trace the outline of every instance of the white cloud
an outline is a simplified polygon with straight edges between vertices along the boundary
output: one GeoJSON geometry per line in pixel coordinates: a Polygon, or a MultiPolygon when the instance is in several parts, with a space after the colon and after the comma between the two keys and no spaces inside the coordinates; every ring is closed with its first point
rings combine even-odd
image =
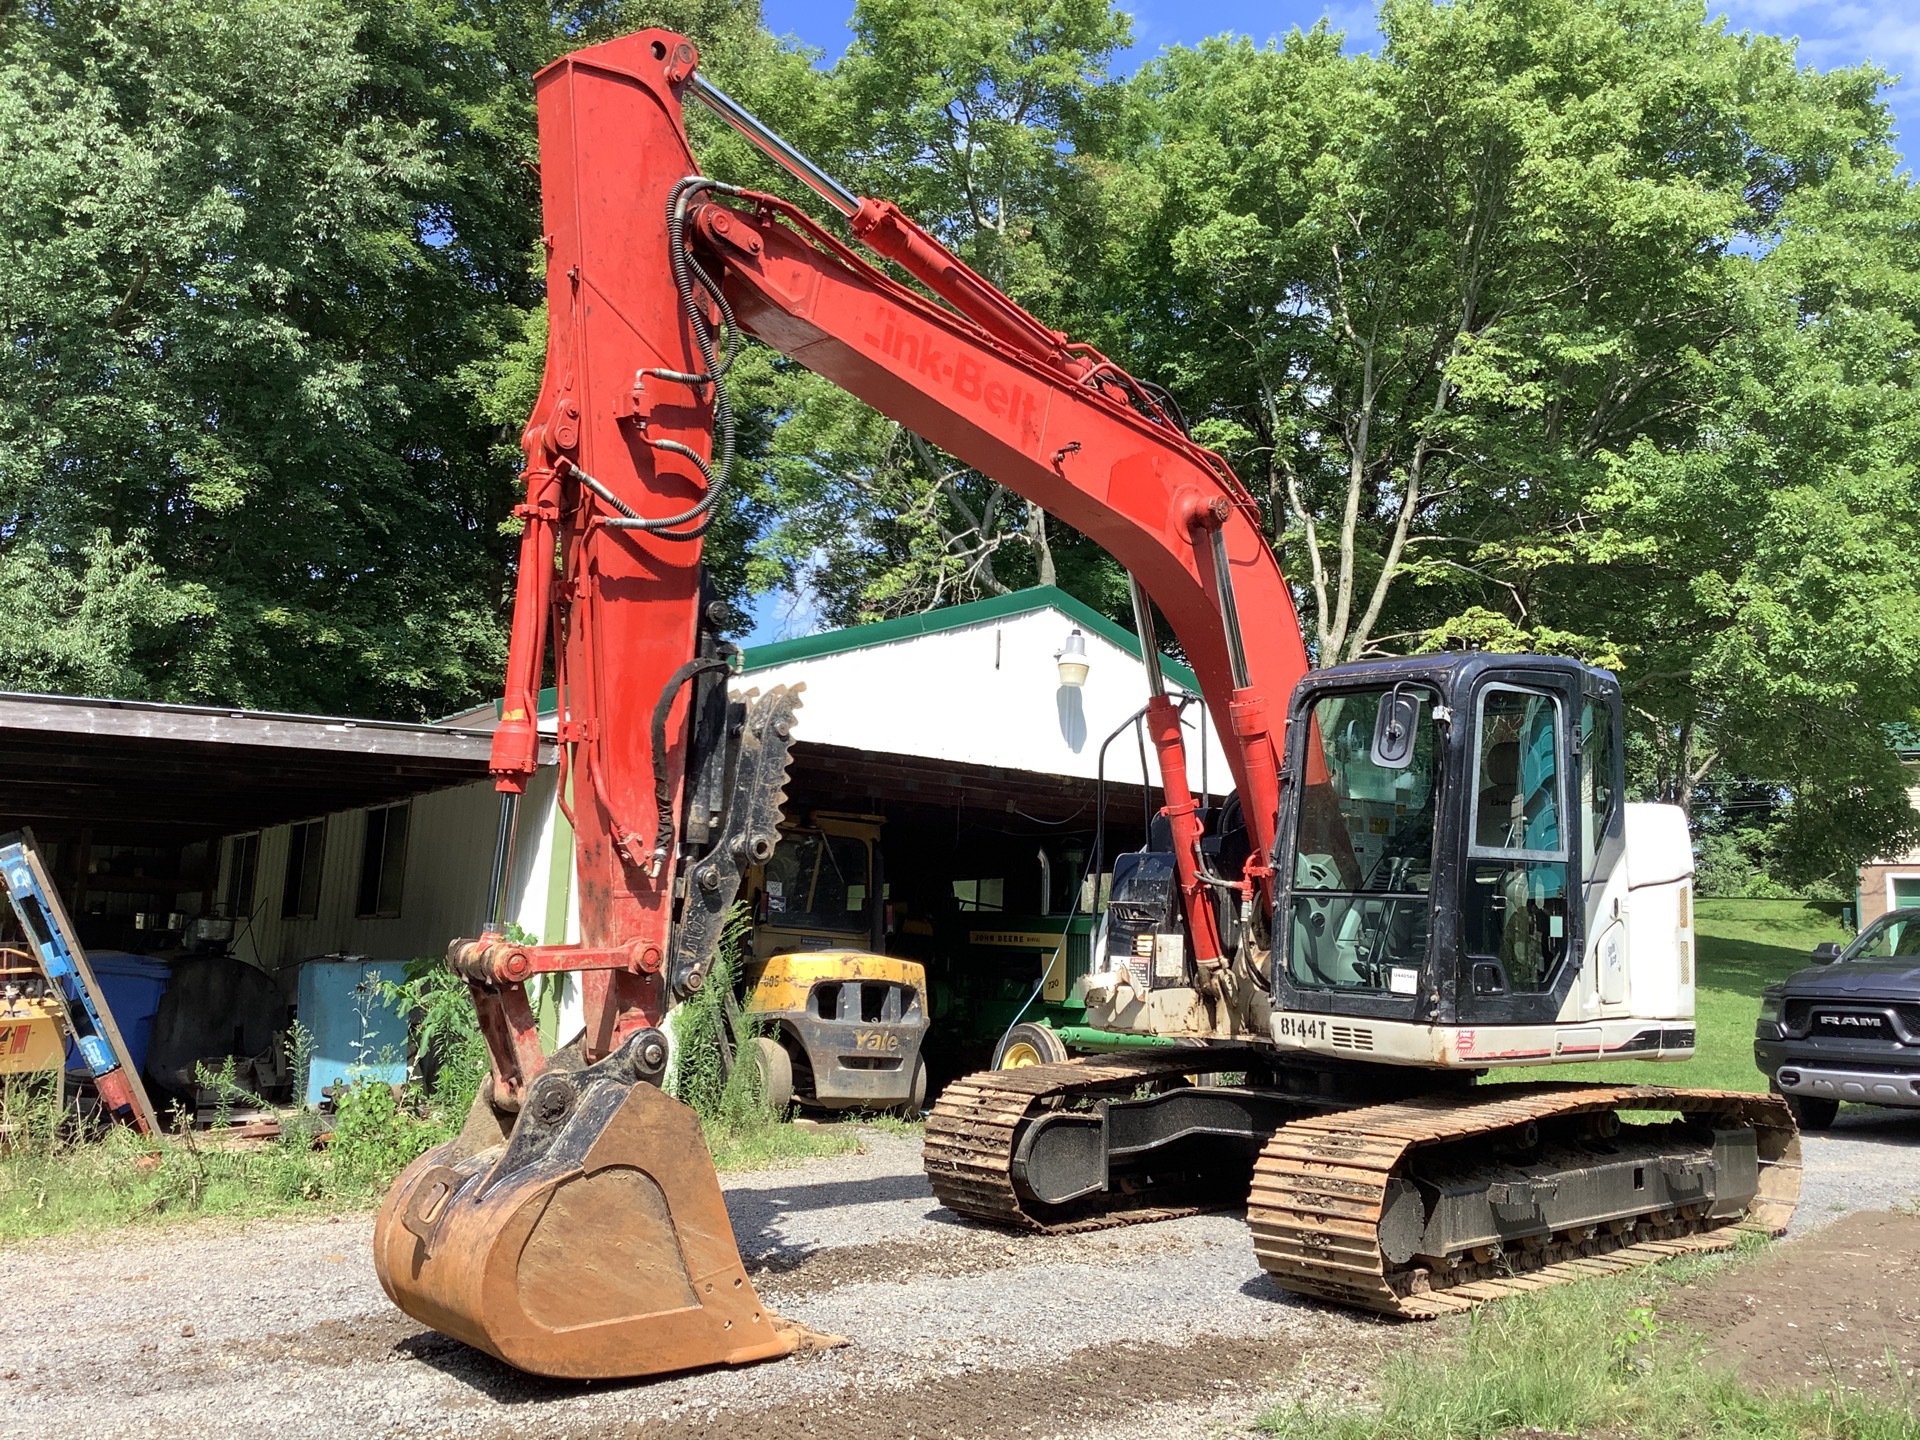
{"type": "Polygon", "coordinates": [[[1812,0],[1737,0],[1724,8],[1730,30],[1753,30],[1799,38],[1799,60],[1826,70],[1871,61],[1899,79],[1887,95],[1896,112],[1920,102],[1920,10],[1905,4],[1864,4],[1854,0],[1842,0],[1838,3],[1816,3],[1812,0]]]}

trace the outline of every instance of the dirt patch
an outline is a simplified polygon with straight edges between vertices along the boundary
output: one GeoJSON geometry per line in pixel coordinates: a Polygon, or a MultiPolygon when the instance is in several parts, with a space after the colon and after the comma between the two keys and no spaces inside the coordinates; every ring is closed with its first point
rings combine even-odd
{"type": "Polygon", "coordinates": [[[459,1342],[436,1334],[396,1308],[346,1319],[327,1319],[301,1330],[224,1343],[223,1350],[249,1363],[294,1361],[324,1369],[345,1368],[386,1359],[399,1351],[417,1359],[424,1348],[450,1352],[465,1348],[459,1342]]]}
{"type": "Polygon", "coordinates": [[[1920,1384],[1920,1216],[1863,1211],[1833,1223],[1807,1237],[1783,1243],[1755,1262],[1734,1266],[1699,1283],[1682,1287],[1660,1305],[1661,1319],[1702,1331],[1709,1341],[1709,1363],[1738,1372],[1746,1384],[1758,1390],[1838,1385],[1892,1399],[1909,1399],[1920,1384]]]}
{"type": "MultiPolygon", "coordinates": [[[[1299,1356],[1295,1343],[1217,1337],[1181,1347],[1150,1343],[1093,1347],[1071,1352],[1054,1365],[1017,1369],[986,1368],[901,1386],[824,1387],[816,1397],[769,1407],[741,1408],[716,1407],[703,1414],[595,1427],[600,1440],[786,1440],[794,1436],[858,1437],[862,1440],[1040,1440],[1079,1433],[1138,1415],[1144,1407],[1173,1402],[1200,1408],[1243,1396],[1250,1404],[1279,1372],[1292,1370],[1299,1356]]],[[[536,1433],[516,1427],[494,1432],[500,1440],[536,1433]]],[[[1315,1366],[1326,1367],[1331,1357],[1316,1353],[1315,1366]]]]}
{"type": "Polygon", "coordinates": [[[936,1236],[835,1247],[790,1257],[767,1257],[746,1263],[751,1279],[771,1296],[790,1298],[859,1283],[913,1282],[931,1278],[953,1278],[991,1273],[1015,1267],[1081,1262],[1110,1265],[1120,1256],[1178,1253],[1191,1249],[1177,1234],[1142,1241],[1137,1231],[1116,1239],[1113,1232],[1065,1236],[1016,1236],[983,1227],[946,1226],[936,1236]]]}

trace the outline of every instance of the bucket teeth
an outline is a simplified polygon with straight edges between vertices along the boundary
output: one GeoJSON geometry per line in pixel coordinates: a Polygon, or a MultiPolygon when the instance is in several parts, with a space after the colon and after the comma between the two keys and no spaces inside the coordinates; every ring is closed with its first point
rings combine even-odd
{"type": "MultiPolygon", "coordinates": [[[[799,1349],[805,1336],[763,1307],[741,1264],[718,1182],[694,1113],[653,1086],[601,1077],[583,1083],[543,1145],[515,1142],[461,1156],[459,1140],[430,1151],[407,1168],[390,1192],[375,1224],[375,1266],[387,1295],[413,1318],[532,1374],[569,1378],[630,1378],[778,1357],[799,1349]]],[[[524,1113],[514,1130],[538,1122],[524,1113]]]]}
{"type": "Polygon", "coordinates": [[[731,772],[733,779],[721,831],[708,850],[689,867],[691,882],[688,901],[674,935],[668,972],[675,996],[683,999],[701,988],[718,949],[727,918],[748,869],[772,855],[785,798],[794,733],[805,685],[779,685],[766,692],[751,691],[730,701],[741,722],[731,772]]]}

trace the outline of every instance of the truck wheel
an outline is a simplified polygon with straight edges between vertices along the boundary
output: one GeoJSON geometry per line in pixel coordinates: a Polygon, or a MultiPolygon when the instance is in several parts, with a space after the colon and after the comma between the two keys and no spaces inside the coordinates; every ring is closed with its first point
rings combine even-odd
{"type": "Polygon", "coordinates": [[[1013,1069],[1064,1062],[1069,1058],[1066,1046],[1050,1027],[1032,1023],[1020,1023],[1007,1034],[995,1069],[1013,1069]]]}
{"type": "Polygon", "coordinates": [[[784,1115],[794,1101],[794,1079],[791,1059],[782,1045],[772,1037],[758,1036],[753,1039],[749,1053],[758,1072],[768,1104],[777,1114],[784,1115]]]}
{"type": "Polygon", "coordinates": [[[1783,1096],[1799,1128],[1803,1131],[1824,1131],[1832,1126],[1837,1116],[1838,1101],[1792,1095],[1783,1096]]]}

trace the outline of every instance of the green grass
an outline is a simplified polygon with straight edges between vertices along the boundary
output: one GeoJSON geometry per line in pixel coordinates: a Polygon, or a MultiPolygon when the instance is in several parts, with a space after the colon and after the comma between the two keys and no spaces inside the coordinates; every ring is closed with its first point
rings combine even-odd
{"type": "MultiPolygon", "coordinates": [[[[245,1149],[211,1143],[205,1132],[146,1139],[123,1126],[113,1126],[97,1137],[79,1141],[60,1135],[15,1086],[0,1101],[0,1122],[11,1140],[0,1160],[0,1246],[52,1235],[174,1224],[207,1217],[246,1219],[364,1209],[378,1205],[399,1169],[454,1130],[456,1118],[430,1108],[424,1116],[394,1103],[389,1089],[369,1086],[365,1104],[349,1105],[330,1145],[317,1149],[296,1111],[285,1118],[292,1128],[285,1138],[245,1149]]],[[[702,1122],[718,1170],[725,1172],[778,1168],[819,1156],[857,1151],[862,1143],[856,1127],[804,1128],[785,1123],[739,1124],[720,1119],[702,1122]]]]}
{"type": "Polygon", "coordinates": [[[862,1148],[860,1136],[851,1124],[816,1128],[778,1122],[736,1130],[722,1123],[704,1122],[703,1127],[717,1171],[736,1172],[781,1168],[824,1156],[859,1152],[862,1148]]]}
{"type": "Polygon", "coordinates": [[[423,1115],[398,1104],[389,1088],[371,1084],[344,1096],[331,1144],[316,1148],[316,1118],[289,1111],[281,1139],[242,1148],[190,1130],[148,1138],[118,1124],[85,1139],[72,1137],[31,1082],[15,1080],[0,1088],[0,1123],[8,1142],[0,1160],[0,1244],[67,1232],[110,1229],[212,1216],[253,1218],[296,1211],[322,1211],[373,1206],[405,1163],[452,1133],[454,1118],[430,1107],[423,1115]]]}
{"type": "Polygon", "coordinates": [[[1762,988],[1807,965],[1813,945],[1826,940],[1846,941],[1852,937],[1839,924],[1839,904],[1797,900],[1703,899],[1696,902],[1697,971],[1696,1054],[1691,1060],[1671,1064],[1625,1061],[1496,1071],[1489,1078],[1496,1081],[1587,1080],[1762,1092],[1767,1082],[1753,1062],[1752,1041],[1762,988]]]}
{"type": "Polygon", "coordinates": [[[1732,1375],[1702,1367],[1702,1337],[1661,1323],[1655,1306],[1666,1287],[1748,1257],[1672,1261],[1657,1272],[1642,1272],[1555,1288],[1502,1301],[1445,1324],[1437,1343],[1397,1344],[1380,1367],[1374,1393],[1360,1404],[1334,1409],[1295,1404],[1268,1411],[1256,1423],[1285,1440],[1493,1440],[1516,1435],[1605,1436],[1610,1440],[1918,1440],[1920,1429],[1909,1388],[1892,1404],[1844,1388],[1765,1395],[1750,1392],[1732,1375]]]}

